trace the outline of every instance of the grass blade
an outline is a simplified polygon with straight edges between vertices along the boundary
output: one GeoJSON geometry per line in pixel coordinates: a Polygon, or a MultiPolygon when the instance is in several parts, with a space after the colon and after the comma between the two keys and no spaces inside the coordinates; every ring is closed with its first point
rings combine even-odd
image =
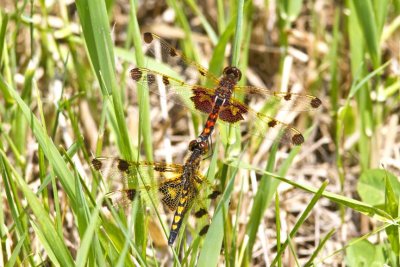
{"type": "MultiPolygon", "coordinates": [[[[71,266],[75,264],[72,257],[62,238],[55,229],[47,211],[44,209],[39,200],[31,190],[26,183],[15,170],[15,169],[10,166],[7,166],[11,169],[17,182],[27,201],[30,208],[34,214],[38,223],[31,220],[30,222],[36,233],[40,238],[45,249],[50,258],[52,258],[53,262],[60,264],[62,266],[71,266]]],[[[3,158],[7,156],[1,151],[0,151],[3,158]]]]}
{"type": "Polygon", "coordinates": [[[74,185],[73,186],[74,177],[69,170],[66,165],[58,150],[43,128],[38,120],[18,94],[15,90],[7,85],[4,81],[3,76],[0,75],[0,86],[6,89],[14,99],[18,105],[29,124],[33,133],[47,158],[54,169],[56,174],[59,178],[62,185],[66,193],[69,197],[72,203],[76,203],[74,185]]]}
{"type": "Polygon", "coordinates": [[[323,192],[328,184],[328,181],[325,181],[321,186],[320,188],[313,197],[309,204],[296,223],[290,233],[287,240],[285,242],[281,247],[281,248],[278,252],[274,260],[272,261],[271,266],[274,266],[279,258],[280,258],[285,249],[289,243],[289,239],[293,239],[301,225],[302,225],[309,215],[319,199],[320,199],[323,193],[323,192]]]}
{"type": "Polygon", "coordinates": [[[373,64],[376,69],[380,64],[380,53],[379,47],[380,39],[378,35],[378,31],[377,27],[375,23],[377,21],[374,12],[373,13],[372,1],[366,0],[368,1],[362,0],[353,0],[354,6],[353,12],[355,11],[362,31],[366,46],[371,57],[373,64]]]}
{"type": "Polygon", "coordinates": [[[124,114],[120,89],[117,84],[115,76],[115,69],[113,48],[108,20],[107,10],[103,1],[99,2],[94,0],[78,0],[76,3],[80,19],[82,23],[82,28],[86,46],[91,62],[104,96],[111,94],[113,100],[112,105],[118,128],[114,129],[118,142],[119,148],[124,158],[132,160],[133,156],[124,114]]]}

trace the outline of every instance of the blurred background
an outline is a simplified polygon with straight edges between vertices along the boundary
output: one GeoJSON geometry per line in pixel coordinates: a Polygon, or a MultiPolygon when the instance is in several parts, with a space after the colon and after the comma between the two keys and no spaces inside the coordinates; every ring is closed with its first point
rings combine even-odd
{"type": "Polygon", "coordinates": [[[112,0],[102,1],[2,1],[0,8],[0,160],[1,178],[0,227],[1,235],[0,266],[72,265],[144,265],[314,266],[384,266],[399,266],[398,206],[400,194],[400,129],[399,125],[400,51],[400,0],[337,0],[227,1],[211,0],[195,2],[191,0],[145,1],[112,0]],[[209,206],[211,226],[205,238],[197,234],[205,222],[189,217],[174,249],[167,246],[166,237],[172,217],[161,210],[161,214],[134,205],[118,209],[100,207],[106,192],[123,188],[123,181],[106,181],[89,165],[94,156],[120,157],[131,160],[183,164],[188,154],[188,145],[202,130],[206,118],[178,104],[175,100],[137,89],[137,84],[129,77],[129,70],[140,64],[192,84],[202,84],[188,73],[142,54],[144,32],[152,32],[218,77],[224,67],[233,64],[242,71],[241,85],[250,85],[276,91],[288,91],[318,97],[323,102],[320,108],[303,112],[266,105],[266,99],[255,95],[237,96],[252,108],[291,125],[303,133],[306,141],[300,147],[274,143],[274,138],[267,134],[261,139],[251,133],[258,129],[247,120],[238,127],[217,126],[213,137],[213,152],[201,162],[201,172],[224,194],[214,202],[202,199],[209,206]]]}

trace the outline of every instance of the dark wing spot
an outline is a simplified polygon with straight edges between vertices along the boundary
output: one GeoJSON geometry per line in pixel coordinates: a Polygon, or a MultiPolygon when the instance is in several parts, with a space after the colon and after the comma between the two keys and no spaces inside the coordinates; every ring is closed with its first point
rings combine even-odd
{"type": "Polygon", "coordinates": [[[140,80],[142,76],[142,72],[141,70],[137,68],[133,68],[132,70],[131,68],[130,74],[131,78],[136,81],[140,80]]]}
{"type": "Polygon", "coordinates": [[[155,75],[151,74],[148,74],[147,76],[147,80],[149,84],[151,84],[155,82],[156,80],[155,75]]]}
{"type": "Polygon", "coordinates": [[[209,213],[203,208],[202,208],[200,209],[194,214],[196,218],[200,218],[209,213]]]}
{"type": "Polygon", "coordinates": [[[300,144],[304,143],[304,136],[303,138],[302,134],[297,134],[293,136],[292,139],[292,143],[295,145],[302,145],[300,144]]]}
{"type": "Polygon", "coordinates": [[[170,84],[169,80],[167,76],[163,76],[162,80],[163,80],[164,85],[166,85],[166,86],[170,84]]]}
{"type": "Polygon", "coordinates": [[[173,57],[177,56],[177,53],[175,49],[171,48],[170,51],[170,56],[173,57]]]}
{"type": "Polygon", "coordinates": [[[150,43],[153,41],[153,37],[151,33],[149,32],[145,32],[144,35],[144,41],[149,44],[150,43]]]}
{"type": "Polygon", "coordinates": [[[155,165],[154,168],[155,171],[161,172],[165,172],[166,170],[166,168],[162,166],[159,166],[155,165]]]}
{"type": "Polygon", "coordinates": [[[311,101],[311,107],[314,108],[318,108],[322,103],[322,101],[318,98],[313,98],[311,101]]]}
{"type": "Polygon", "coordinates": [[[214,191],[210,194],[208,196],[209,199],[214,199],[218,197],[221,193],[220,191],[216,190],[214,191]]]}
{"type": "Polygon", "coordinates": [[[127,161],[120,159],[118,161],[118,169],[123,172],[127,172],[129,168],[129,163],[127,161]]]}
{"type": "Polygon", "coordinates": [[[136,193],[137,193],[135,189],[128,189],[124,192],[126,192],[126,196],[129,200],[133,201],[136,195],[136,193]]]}
{"type": "Polygon", "coordinates": [[[277,125],[277,121],[275,120],[271,120],[268,122],[268,126],[272,128],[276,126],[277,125]]]}
{"type": "Polygon", "coordinates": [[[289,93],[285,95],[284,98],[287,102],[288,101],[291,100],[292,94],[289,93]]]}
{"type": "Polygon", "coordinates": [[[200,75],[205,76],[205,72],[201,70],[199,70],[200,75]]]}
{"type": "Polygon", "coordinates": [[[96,158],[95,157],[92,161],[92,165],[96,170],[100,170],[102,167],[102,162],[96,158]]]}
{"type": "Polygon", "coordinates": [[[208,225],[204,226],[200,231],[199,234],[200,236],[204,235],[208,232],[209,226],[210,225],[208,225]]]}

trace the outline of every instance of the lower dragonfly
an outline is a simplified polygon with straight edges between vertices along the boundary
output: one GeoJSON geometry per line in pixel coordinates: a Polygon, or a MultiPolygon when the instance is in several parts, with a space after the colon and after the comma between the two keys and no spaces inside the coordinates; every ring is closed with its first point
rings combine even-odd
{"type": "MultiPolygon", "coordinates": [[[[175,212],[172,222],[168,241],[168,245],[172,246],[179,233],[183,221],[185,216],[195,203],[201,203],[203,198],[215,199],[221,192],[213,189],[208,196],[203,196],[203,189],[206,185],[211,186],[208,180],[199,171],[201,159],[208,151],[208,145],[207,141],[192,140],[189,146],[191,153],[184,164],[172,164],[156,162],[140,162],[128,161],[117,158],[108,158],[100,157],[92,159],[92,165],[94,169],[103,172],[101,173],[109,178],[116,177],[120,180],[124,182],[125,189],[119,190],[107,193],[114,205],[125,205],[134,200],[137,195],[143,195],[154,191],[159,193],[161,202],[170,210],[175,212]],[[143,184],[133,188],[129,183],[129,179],[136,179],[139,183],[138,175],[147,176],[151,175],[157,178],[155,184],[143,184]]],[[[194,214],[197,219],[208,214],[207,210],[202,205],[194,214]]],[[[208,229],[208,224],[200,230],[199,234],[204,235],[208,229]]]]}

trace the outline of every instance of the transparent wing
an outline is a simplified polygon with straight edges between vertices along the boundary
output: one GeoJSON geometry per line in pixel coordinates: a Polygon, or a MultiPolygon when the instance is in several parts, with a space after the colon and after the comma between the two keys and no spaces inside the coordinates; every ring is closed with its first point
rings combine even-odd
{"type": "Polygon", "coordinates": [[[179,80],[161,73],[144,68],[135,68],[130,71],[131,78],[139,84],[143,85],[149,89],[149,91],[158,95],[177,104],[185,107],[191,110],[195,110],[207,113],[211,112],[215,96],[215,90],[198,85],[191,85],[179,80]],[[165,86],[166,90],[165,94],[160,89],[160,85],[165,86]]]}
{"type": "Polygon", "coordinates": [[[169,44],[164,40],[157,35],[152,33],[147,32],[143,34],[143,40],[146,47],[146,54],[152,55],[155,59],[159,58],[170,66],[177,66],[180,68],[179,72],[195,73],[209,81],[214,84],[218,84],[218,78],[207,70],[207,69],[194,61],[188,58],[169,44]]]}
{"type": "Polygon", "coordinates": [[[219,114],[220,122],[224,127],[240,127],[240,122],[245,121],[250,122],[253,126],[251,130],[248,133],[253,136],[261,138],[267,137],[268,139],[275,140],[281,144],[296,145],[300,145],[304,142],[304,138],[300,131],[291,125],[280,121],[272,117],[255,111],[234,98],[232,98],[222,106],[219,114]]]}
{"type": "MultiPolygon", "coordinates": [[[[144,68],[135,68],[131,70],[131,77],[137,82],[148,86],[149,90],[191,110],[195,113],[211,113],[215,101],[215,89],[208,88],[197,85],[191,85],[161,73],[144,68]],[[167,89],[166,95],[159,91],[158,84],[163,84],[167,89]]],[[[219,122],[223,121],[229,123],[231,127],[240,127],[239,121],[246,120],[254,124],[255,128],[248,133],[251,135],[276,140],[283,144],[300,145],[305,141],[302,135],[296,128],[289,124],[285,123],[266,115],[256,112],[240,101],[232,97],[228,102],[226,100],[219,113],[219,122]]],[[[235,86],[233,94],[242,93],[248,94],[249,96],[258,95],[265,97],[267,105],[272,105],[279,104],[279,110],[300,111],[317,109],[322,103],[319,98],[309,95],[275,91],[251,86],[235,86]]],[[[169,63],[173,61],[179,65],[189,65],[194,67],[201,76],[211,78],[216,86],[219,80],[213,75],[208,73],[206,69],[187,58],[156,35],[149,33],[145,33],[144,38],[148,51],[154,55],[157,55],[156,43],[159,45],[163,60],[169,63]]]]}
{"type": "Polygon", "coordinates": [[[120,189],[122,190],[118,190],[112,191],[106,194],[106,197],[110,200],[112,205],[116,208],[121,207],[126,207],[130,205],[135,198],[139,193],[139,191],[135,189],[120,189]]]}
{"type": "MultiPolygon", "coordinates": [[[[253,95],[260,95],[266,98],[266,101],[272,103],[280,103],[282,107],[281,110],[302,111],[312,110],[318,108],[322,103],[320,99],[314,96],[310,95],[285,92],[281,92],[264,88],[260,88],[252,86],[235,86],[234,93],[239,93],[253,95]]],[[[148,53],[156,57],[161,57],[163,61],[171,65],[177,65],[182,67],[182,69],[192,68],[200,75],[212,81],[216,87],[219,83],[219,79],[202,66],[186,57],[181,53],[165,41],[155,34],[146,32],[143,36],[143,40],[146,45],[148,53]],[[157,56],[157,44],[160,44],[160,55],[157,56]]]]}
{"type": "Polygon", "coordinates": [[[198,191],[198,195],[197,199],[193,201],[194,205],[193,210],[193,214],[196,219],[201,221],[197,222],[201,227],[200,231],[197,233],[201,236],[205,235],[207,232],[211,222],[210,205],[207,200],[214,200],[222,194],[217,188],[208,183],[205,177],[199,177],[199,179],[204,179],[203,185],[204,184],[208,186],[206,188],[202,188],[198,191]],[[201,220],[202,218],[206,218],[206,220],[201,220]]]}
{"type": "Polygon", "coordinates": [[[124,187],[135,184],[137,184],[142,180],[145,182],[149,180],[159,184],[169,179],[174,179],[182,174],[183,170],[183,165],[179,164],[170,164],[159,162],[152,162],[140,161],[142,162],[129,161],[118,158],[108,157],[97,157],[92,160],[92,165],[94,169],[101,172],[105,178],[120,181],[124,187]]]}
{"type": "Polygon", "coordinates": [[[170,164],[154,162],[138,162],[128,161],[117,158],[112,158],[100,157],[92,160],[92,164],[95,169],[101,172],[104,177],[117,183],[121,189],[111,192],[107,195],[113,202],[116,205],[120,204],[124,206],[133,200],[135,196],[139,194],[146,199],[159,196],[163,204],[171,210],[175,210],[182,190],[182,180],[183,166],[179,164],[170,164]]]}
{"type": "Polygon", "coordinates": [[[286,92],[282,92],[261,88],[250,86],[235,86],[234,91],[236,93],[246,94],[251,96],[256,95],[262,96],[265,98],[266,104],[271,105],[279,105],[279,110],[298,111],[305,111],[314,110],[320,107],[322,103],[320,99],[314,96],[305,94],[301,94],[286,92]]]}
{"type": "MultiPolygon", "coordinates": [[[[131,71],[131,75],[133,79],[138,81],[147,85],[150,91],[155,93],[172,101],[177,104],[185,107],[195,113],[202,114],[207,114],[211,113],[214,104],[215,94],[215,90],[209,88],[192,86],[173,78],[154,71],[143,68],[136,68],[131,71]],[[160,95],[157,84],[157,80],[161,81],[168,89],[168,94],[164,96],[160,95]]],[[[255,130],[248,133],[259,137],[266,137],[273,140],[279,134],[278,141],[283,144],[300,145],[304,140],[300,132],[294,127],[288,124],[279,121],[271,117],[264,115],[253,110],[235,98],[231,98],[230,100],[225,102],[221,108],[219,114],[219,122],[223,121],[231,124],[232,127],[240,127],[240,121],[250,121],[256,124],[255,130]]]]}
{"type": "MultiPolygon", "coordinates": [[[[169,164],[157,162],[135,162],[117,158],[99,157],[92,160],[92,165],[96,170],[101,172],[103,176],[107,179],[113,180],[120,183],[120,189],[108,193],[107,196],[112,200],[113,204],[125,206],[129,204],[138,195],[150,195],[155,197],[158,195],[163,204],[172,211],[176,209],[180,197],[182,192],[183,185],[182,181],[183,165],[179,164],[169,164]]],[[[198,194],[205,187],[211,187],[209,181],[197,170],[194,176],[190,177],[189,198],[191,202],[199,197],[207,197],[198,194]]],[[[212,194],[216,195],[215,189],[212,194]]]]}

